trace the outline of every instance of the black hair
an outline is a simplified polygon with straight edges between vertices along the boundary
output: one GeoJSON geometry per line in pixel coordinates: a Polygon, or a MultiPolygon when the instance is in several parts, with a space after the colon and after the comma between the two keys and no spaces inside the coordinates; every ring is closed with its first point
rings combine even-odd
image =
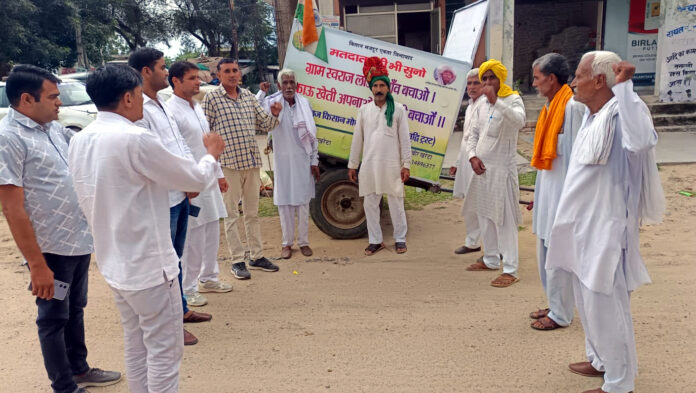
{"type": "Polygon", "coordinates": [[[169,74],[168,78],[169,84],[173,89],[174,85],[173,82],[173,78],[177,78],[178,80],[182,81],[186,73],[191,70],[198,70],[198,66],[188,61],[177,61],[172,64],[169,68],[169,74]]]}
{"type": "Polygon", "coordinates": [[[36,101],[40,101],[40,98],[43,87],[43,82],[46,80],[57,84],[62,81],[47,70],[31,65],[16,65],[11,71],[6,82],[6,94],[9,101],[13,106],[18,106],[22,93],[27,93],[33,96],[36,101]]]}
{"type": "Polygon", "coordinates": [[[125,93],[131,91],[142,84],[142,76],[132,68],[122,64],[107,64],[106,66],[102,66],[89,75],[86,82],[86,89],[88,94],[96,106],[100,110],[115,110],[125,93]]]}
{"type": "Polygon", "coordinates": [[[570,69],[566,58],[560,54],[554,53],[549,53],[542,56],[534,61],[532,67],[533,68],[538,66],[540,72],[547,76],[551,74],[555,75],[558,81],[558,83],[562,85],[567,83],[570,75],[570,69]]]}
{"type": "Polygon", "coordinates": [[[164,56],[163,52],[153,48],[146,48],[138,48],[130,54],[128,61],[128,65],[135,69],[139,74],[145,66],[152,70],[154,70],[155,63],[164,56]]]}
{"type": "Polygon", "coordinates": [[[233,63],[238,64],[238,61],[232,58],[224,58],[220,60],[217,65],[217,71],[219,72],[223,64],[228,64],[233,63]]]}

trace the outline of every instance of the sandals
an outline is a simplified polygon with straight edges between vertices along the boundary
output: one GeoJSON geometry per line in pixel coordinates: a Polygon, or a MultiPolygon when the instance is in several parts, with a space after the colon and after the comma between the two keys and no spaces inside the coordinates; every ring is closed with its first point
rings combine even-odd
{"type": "Polygon", "coordinates": [[[519,281],[519,278],[511,275],[507,273],[503,273],[494,280],[491,282],[491,286],[501,288],[508,287],[519,281]]]}
{"type": "Polygon", "coordinates": [[[405,242],[395,242],[395,249],[397,254],[402,254],[407,252],[407,247],[405,242]]]}
{"type": "Polygon", "coordinates": [[[374,255],[377,252],[385,248],[384,242],[379,244],[369,244],[365,249],[365,255],[368,256],[374,255]]]}
{"type": "Polygon", "coordinates": [[[540,309],[536,311],[529,314],[529,317],[532,319],[538,319],[546,317],[549,314],[550,310],[551,309],[547,308],[545,309],[540,309]]]}
{"type": "Polygon", "coordinates": [[[468,266],[465,270],[470,271],[490,271],[499,270],[497,269],[493,269],[486,266],[483,260],[483,257],[481,257],[476,260],[476,262],[468,266]]]}
{"type": "Polygon", "coordinates": [[[566,327],[558,324],[553,320],[547,316],[545,316],[531,323],[530,327],[537,330],[554,330],[560,328],[566,327]]]}

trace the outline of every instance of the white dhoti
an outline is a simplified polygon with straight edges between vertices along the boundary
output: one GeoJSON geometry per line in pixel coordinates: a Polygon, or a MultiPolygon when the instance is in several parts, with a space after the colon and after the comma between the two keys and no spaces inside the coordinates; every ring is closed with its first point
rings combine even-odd
{"type": "Polygon", "coordinates": [[[611,393],[627,393],[634,390],[635,377],[637,376],[637,357],[635,340],[630,307],[630,294],[627,288],[626,279],[624,272],[624,257],[618,265],[614,278],[614,286],[611,295],[592,291],[588,288],[574,275],[574,289],[577,306],[586,337],[586,351],[588,360],[595,369],[605,372],[602,390],[611,393]]]}
{"type": "MultiPolygon", "coordinates": [[[[381,194],[372,193],[365,195],[363,203],[367,221],[369,244],[379,244],[383,242],[383,238],[380,223],[380,201],[383,199],[381,194]]],[[[391,195],[388,195],[388,205],[394,231],[393,235],[395,242],[406,242],[407,224],[404,206],[404,198],[391,195]]]]}
{"type": "Polygon", "coordinates": [[[500,256],[502,253],[503,265],[503,272],[511,275],[516,276],[519,262],[518,255],[518,238],[517,215],[519,211],[516,205],[517,201],[512,200],[513,193],[509,192],[505,195],[503,221],[502,225],[496,225],[491,218],[481,215],[477,215],[480,228],[484,251],[484,255],[483,260],[486,266],[492,269],[498,269],[500,266],[500,256]]]}
{"type": "Polygon", "coordinates": [[[218,220],[194,227],[193,228],[190,220],[187,231],[187,237],[184,250],[182,257],[182,263],[183,275],[182,279],[184,294],[191,295],[198,291],[197,286],[198,282],[218,281],[219,277],[219,268],[217,259],[219,247],[220,233],[219,221],[218,220]]]}
{"type": "Polygon", "coordinates": [[[151,288],[135,291],[118,290],[112,287],[116,305],[121,315],[121,320],[124,331],[124,351],[128,384],[130,393],[178,393],[179,369],[183,353],[183,333],[182,304],[178,280],[174,279],[151,288]]]}
{"type": "Polygon", "coordinates": [[[544,240],[537,238],[537,253],[541,283],[547,296],[549,307],[549,312],[548,317],[561,326],[568,326],[572,322],[575,303],[573,288],[573,274],[563,269],[546,268],[546,257],[548,249],[544,244],[544,240]]]}
{"type": "Polygon", "coordinates": [[[297,242],[300,247],[309,245],[308,237],[309,217],[309,205],[307,204],[295,206],[293,205],[279,205],[278,210],[281,224],[282,234],[282,247],[294,245],[295,235],[295,218],[297,214],[297,242]]]}

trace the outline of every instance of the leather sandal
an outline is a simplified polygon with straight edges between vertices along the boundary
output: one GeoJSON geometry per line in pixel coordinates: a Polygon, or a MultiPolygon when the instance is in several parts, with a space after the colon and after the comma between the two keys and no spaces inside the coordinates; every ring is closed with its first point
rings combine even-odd
{"type": "Polygon", "coordinates": [[[529,314],[529,317],[532,319],[539,319],[544,317],[547,316],[550,311],[549,307],[545,309],[540,309],[529,314]]]}
{"type": "Polygon", "coordinates": [[[367,248],[365,248],[365,255],[369,256],[373,255],[377,252],[385,248],[384,242],[379,244],[369,244],[367,248]]]}
{"type": "Polygon", "coordinates": [[[531,323],[530,327],[537,330],[553,330],[566,327],[558,324],[552,319],[547,316],[545,316],[531,323]]]}
{"type": "Polygon", "coordinates": [[[503,273],[491,282],[491,286],[501,288],[508,287],[519,281],[519,278],[511,275],[507,273],[503,273]]]}

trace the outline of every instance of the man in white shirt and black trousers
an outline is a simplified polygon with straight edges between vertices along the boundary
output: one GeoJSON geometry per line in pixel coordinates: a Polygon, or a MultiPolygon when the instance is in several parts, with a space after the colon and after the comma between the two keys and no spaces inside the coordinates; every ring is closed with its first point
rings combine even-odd
{"type": "Polygon", "coordinates": [[[208,153],[198,163],[169,151],[158,136],[134,123],[143,117],[143,100],[141,75],[126,65],[108,65],[97,70],[87,79],[87,91],[99,111],[97,119],[72,139],[68,155],[69,166],[80,207],[84,213],[94,238],[94,244],[99,270],[112,290],[124,329],[124,348],[129,391],[133,393],[177,392],[179,367],[183,352],[183,320],[181,316],[181,298],[178,279],[180,261],[171,242],[167,201],[169,189],[200,192],[217,180],[217,159],[224,149],[224,143],[219,135],[207,134],[202,139],[208,153]]]}
{"type": "MultiPolygon", "coordinates": [[[[168,151],[178,156],[194,161],[193,155],[181,134],[176,122],[171,115],[163,100],[158,99],[158,92],[168,86],[168,73],[162,52],[152,48],[141,48],[131,53],[128,61],[130,66],[140,73],[143,81],[142,87],[143,93],[143,118],[138,121],[138,125],[149,130],[160,138],[162,143],[168,151]]],[[[195,198],[199,193],[185,193],[172,185],[168,197],[170,212],[170,227],[172,243],[179,259],[183,256],[190,210],[190,198],[195,198]]],[[[179,284],[182,290],[181,294],[184,322],[203,322],[211,320],[212,316],[208,314],[189,310],[183,291],[181,263],[179,265],[179,284]]],[[[185,345],[197,344],[198,340],[194,335],[185,330],[184,335],[185,345]]]]}

